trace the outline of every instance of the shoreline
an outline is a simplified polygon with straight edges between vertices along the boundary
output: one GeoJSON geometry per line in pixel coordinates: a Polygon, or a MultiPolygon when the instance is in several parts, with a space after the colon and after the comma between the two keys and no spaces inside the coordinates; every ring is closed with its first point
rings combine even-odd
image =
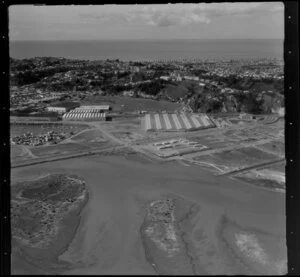
{"type": "Polygon", "coordinates": [[[197,275],[196,265],[194,263],[194,257],[190,254],[191,251],[188,247],[188,243],[184,238],[186,233],[184,229],[181,225],[184,221],[194,216],[194,208],[195,204],[191,203],[186,199],[174,194],[168,194],[147,204],[148,208],[143,223],[140,228],[140,234],[146,258],[147,261],[158,274],[173,274],[172,270],[176,268],[175,273],[179,270],[185,269],[184,272],[197,275]],[[166,263],[170,265],[169,272],[165,272],[166,263]],[[161,237],[161,229],[165,229],[166,234],[161,237]],[[167,240],[164,239],[166,235],[167,240]]]}
{"type": "MultiPolygon", "coordinates": [[[[213,233],[223,211],[229,209],[229,218],[236,221],[241,225],[251,226],[271,232],[275,228],[281,228],[278,232],[279,236],[284,230],[283,225],[279,222],[274,209],[280,203],[279,212],[283,203],[280,195],[261,190],[261,194],[249,186],[236,187],[237,181],[233,184],[228,177],[224,179],[225,185],[219,190],[211,180],[211,175],[205,171],[199,175],[199,169],[192,167],[183,167],[176,164],[166,164],[163,169],[155,163],[143,162],[141,158],[101,157],[91,157],[80,160],[71,160],[63,170],[83,177],[87,184],[87,188],[91,193],[84,203],[66,219],[64,224],[73,220],[73,225],[68,230],[67,240],[63,235],[65,245],[57,251],[64,256],[61,262],[57,254],[60,267],[56,269],[57,274],[75,274],[135,273],[139,272],[155,274],[159,271],[168,272],[177,269],[181,272],[190,272],[191,256],[195,257],[195,270],[200,273],[204,271],[215,273],[222,271],[231,272],[230,266],[226,267],[222,260],[218,258],[219,252],[217,245],[218,238],[213,233]],[[133,233],[131,227],[136,226],[137,230],[147,227],[143,223],[144,213],[139,209],[156,200],[166,198],[184,199],[184,202],[178,201],[178,221],[184,218],[182,224],[185,235],[182,240],[186,243],[191,239],[189,247],[180,244],[180,252],[186,252],[189,257],[185,258],[178,251],[170,260],[163,251],[157,252],[157,246],[151,242],[151,249],[145,248],[145,241],[138,231],[133,233]],[[262,198],[254,207],[251,203],[251,199],[247,196],[249,192],[262,198]],[[240,211],[235,211],[236,207],[233,202],[240,206],[250,218],[245,220],[240,211]],[[187,216],[189,203],[197,205],[192,211],[195,215],[187,216]],[[268,202],[273,197],[270,205],[266,206],[262,203],[268,202]],[[140,205],[135,204],[134,199],[140,199],[140,205]],[[115,173],[119,171],[112,181],[111,176],[115,173]],[[163,176],[169,176],[164,182],[163,176]],[[153,172],[158,172],[153,178],[153,172]],[[133,174],[138,174],[133,180],[133,174]],[[182,174],[189,177],[182,178],[182,174]],[[265,218],[266,213],[271,215],[265,218]],[[258,219],[255,214],[260,214],[258,219]],[[195,252],[191,248],[196,247],[195,252]]],[[[19,178],[35,172],[50,171],[47,166],[40,165],[32,169],[14,169],[14,179],[19,178]]],[[[63,162],[56,162],[49,168],[56,171],[62,166],[63,162]]],[[[167,245],[173,244],[173,239],[167,239],[167,245]]],[[[179,232],[175,231],[176,235],[180,243],[179,232]]],[[[237,266],[234,259],[232,270],[237,266]]],[[[158,235],[159,240],[164,238],[158,235]]]]}
{"type": "MultiPolygon", "coordinates": [[[[77,233],[77,231],[79,228],[82,220],[81,216],[84,209],[88,203],[89,199],[89,194],[87,191],[85,194],[84,200],[85,199],[77,210],[74,211],[69,213],[64,220],[65,221],[69,221],[70,219],[71,223],[73,220],[76,221],[74,224],[73,228],[69,231],[70,235],[70,237],[69,241],[64,244],[66,245],[64,245],[56,256],[56,258],[55,258],[58,263],[64,263],[64,262],[59,260],[59,256],[60,256],[66,252],[73,241],[77,233]]],[[[68,263],[67,266],[68,268],[68,263]]],[[[64,270],[66,269],[61,269],[64,270]]]]}

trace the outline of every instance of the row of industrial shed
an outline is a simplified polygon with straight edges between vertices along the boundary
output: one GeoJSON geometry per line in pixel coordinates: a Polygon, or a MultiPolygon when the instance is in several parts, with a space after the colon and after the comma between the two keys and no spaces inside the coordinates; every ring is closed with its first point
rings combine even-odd
{"type": "Polygon", "coordinates": [[[177,114],[176,113],[170,114],[165,113],[161,114],[155,113],[157,114],[146,114],[144,118],[143,125],[144,123],[144,129],[147,131],[155,130],[160,131],[173,131],[192,130],[206,128],[210,128],[215,126],[211,120],[208,115],[204,114],[199,115],[195,114],[187,114],[183,113],[177,114]]]}
{"type": "Polygon", "coordinates": [[[82,119],[100,119],[105,120],[106,118],[106,113],[94,113],[90,112],[84,113],[76,113],[70,112],[63,115],[63,119],[71,119],[75,120],[82,119]]]}
{"type": "Polygon", "coordinates": [[[107,111],[110,109],[109,105],[98,105],[96,106],[81,106],[74,109],[64,114],[63,117],[64,120],[109,120],[105,111],[107,111]]]}

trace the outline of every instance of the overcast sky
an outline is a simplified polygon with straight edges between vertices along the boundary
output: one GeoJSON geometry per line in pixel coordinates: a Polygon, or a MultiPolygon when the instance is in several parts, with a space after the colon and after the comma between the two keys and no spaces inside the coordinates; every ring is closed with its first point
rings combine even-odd
{"type": "Polygon", "coordinates": [[[43,6],[23,5],[9,6],[10,40],[87,40],[110,39],[165,39],[188,38],[213,39],[222,38],[228,39],[235,38],[284,38],[284,5],[279,2],[250,2],[248,3],[219,3],[148,5],[104,5],[64,6],[43,6]]]}

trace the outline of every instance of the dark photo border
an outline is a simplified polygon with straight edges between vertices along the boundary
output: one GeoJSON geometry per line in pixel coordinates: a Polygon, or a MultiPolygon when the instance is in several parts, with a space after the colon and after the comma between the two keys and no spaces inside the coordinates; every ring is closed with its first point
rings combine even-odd
{"type": "MultiPolygon", "coordinates": [[[[300,163],[299,151],[300,145],[300,119],[299,66],[299,30],[298,26],[299,16],[299,6],[298,1],[284,1],[285,8],[284,12],[285,16],[284,63],[284,72],[285,76],[284,80],[285,96],[285,141],[286,163],[286,233],[288,253],[288,275],[300,275],[300,163]]],[[[11,237],[10,214],[10,120],[9,108],[10,106],[9,77],[9,45],[8,12],[9,6],[21,4],[58,5],[65,5],[76,4],[80,5],[95,4],[133,4],[199,3],[194,1],[171,1],[153,2],[147,1],[143,2],[131,1],[102,1],[90,0],[84,1],[50,0],[38,1],[0,0],[0,21],[1,19],[0,42],[1,55],[0,62],[0,112],[1,110],[0,123],[1,128],[0,135],[0,212],[0,275],[10,274],[11,270],[11,237]]],[[[198,1],[209,3],[212,1],[198,1]]],[[[233,1],[236,2],[247,2],[245,1],[233,1]]]]}

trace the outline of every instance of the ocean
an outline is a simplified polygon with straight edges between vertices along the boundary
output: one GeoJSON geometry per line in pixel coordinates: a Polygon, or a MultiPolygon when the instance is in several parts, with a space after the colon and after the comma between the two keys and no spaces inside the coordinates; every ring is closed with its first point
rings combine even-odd
{"type": "Polygon", "coordinates": [[[126,61],[144,61],[196,59],[207,60],[250,59],[276,59],[283,60],[283,39],[219,39],[209,40],[193,39],[185,40],[127,40],[83,41],[10,41],[10,57],[19,59],[35,57],[61,57],[73,59],[93,60],[114,59],[118,59],[126,61]]]}

